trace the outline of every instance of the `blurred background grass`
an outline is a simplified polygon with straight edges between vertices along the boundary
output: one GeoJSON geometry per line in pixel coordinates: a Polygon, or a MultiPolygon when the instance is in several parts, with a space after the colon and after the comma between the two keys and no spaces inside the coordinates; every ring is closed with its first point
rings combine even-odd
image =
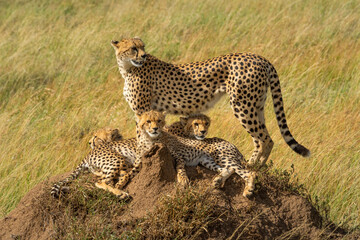
{"type": "MultiPolygon", "coordinates": [[[[2,217],[13,209],[27,191],[46,178],[73,169],[88,151],[87,142],[92,131],[105,126],[119,127],[125,137],[135,136],[133,114],[122,96],[123,80],[118,71],[114,53],[109,41],[126,37],[140,36],[146,44],[146,51],[163,60],[178,63],[201,60],[232,52],[253,52],[268,58],[275,66],[280,76],[289,127],[296,139],[312,151],[311,159],[303,159],[290,150],[281,137],[273,111],[271,100],[267,101],[266,115],[268,129],[275,143],[270,159],[274,162],[274,166],[288,169],[294,163],[296,176],[307,188],[313,200],[330,207],[329,218],[344,227],[356,228],[360,226],[360,104],[360,3],[356,0],[343,1],[331,0],[297,1],[276,0],[272,1],[230,0],[225,2],[212,0],[202,1],[112,1],[108,0],[98,1],[1,0],[0,5],[0,207],[2,217]]],[[[253,147],[251,138],[232,115],[227,98],[225,97],[208,113],[213,120],[210,135],[224,138],[236,144],[246,157],[250,158],[253,147]]],[[[169,120],[177,119],[171,116],[169,120]]]]}

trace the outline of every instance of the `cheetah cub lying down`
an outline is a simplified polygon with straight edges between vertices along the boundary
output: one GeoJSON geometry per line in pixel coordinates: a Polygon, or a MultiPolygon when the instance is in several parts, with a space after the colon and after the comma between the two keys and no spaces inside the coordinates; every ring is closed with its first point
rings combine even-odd
{"type": "Polygon", "coordinates": [[[203,114],[197,113],[199,114],[192,114],[186,117],[180,117],[180,121],[176,122],[175,122],[169,126],[165,126],[164,130],[172,134],[183,137],[195,139],[200,140],[204,140],[208,132],[208,127],[209,129],[211,121],[209,117],[203,114]]]}
{"type": "Polygon", "coordinates": [[[162,143],[166,145],[176,162],[177,177],[178,181],[181,185],[187,185],[189,181],[185,171],[185,166],[195,166],[200,164],[211,170],[215,171],[220,174],[213,179],[213,186],[218,187],[223,186],[227,178],[234,172],[238,174],[245,180],[246,185],[242,196],[248,197],[252,195],[254,187],[255,172],[244,170],[240,162],[243,157],[236,147],[222,139],[218,139],[207,142],[173,135],[163,131],[165,123],[165,115],[156,111],[149,111],[137,116],[137,139],[136,158],[133,169],[131,171],[131,178],[140,170],[141,162],[141,158],[146,151],[150,150],[154,143],[162,143]],[[223,167],[219,166],[218,163],[222,164],[223,167]]]}
{"type": "MultiPolygon", "coordinates": [[[[188,117],[181,117],[179,121],[174,123],[169,126],[164,126],[164,131],[182,137],[190,138],[194,139],[203,140],[207,134],[208,128],[210,124],[210,118],[203,114],[195,114],[188,117]]],[[[132,165],[133,165],[136,159],[136,138],[123,139],[118,137],[117,135],[112,135],[112,131],[116,131],[118,134],[119,130],[118,129],[104,128],[105,129],[100,129],[95,132],[94,136],[90,139],[89,143],[92,148],[94,147],[93,143],[95,138],[99,138],[106,142],[112,150],[117,152],[126,158],[127,162],[132,165]]]]}
{"type": "Polygon", "coordinates": [[[125,157],[112,150],[108,143],[104,139],[116,140],[121,139],[117,129],[114,130],[108,129],[95,135],[95,136],[99,135],[101,137],[93,137],[90,143],[91,147],[93,148],[89,154],[85,157],[81,163],[70,176],[54,185],[51,190],[51,195],[57,199],[62,193],[68,192],[68,185],[84,171],[89,171],[99,177],[99,179],[95,186],[102,189],[107,190],[118,196],[121,199],[125,199],[129,197],[128,193],[121,190],[129,180],[128,167],[125,160],[125,157]],[[116,181],[115,187],[113,186],[116,181]]]}
{"type": "MultiPolygon", "coordinates": [[[[164,127],[164,131],[182,137],[196,139],[201,139],[207,143],[207,147],[215,156],[215,161],[218,165],[233,169],[240,176],[242,176],[243,165],[245,165],[245,160],[242,155],[236,147],[230,143],[220,138],[205,138],[211,123],[210,118],[203,114],[195,114],[188,117],[181,117],[179,121],[164,127]]],[[[132,138],[124,140],[117,140],[110,136],[111,131],[106,129],[97,130],[97,135],[94,135],[90,142],[92,142],[94,138],[100,138],[109,143],[109,146],[115,151],[126,157],[131,164],[134,164],[136,157],[136,139],[132,138]]],[[[250,193],[255,186],[249,186],[249,191],[250,193]]],[[[251,177],[256,177],[253,172],[251,177]]],[[[249,182],[253,184],[253,180],[249,182]]]]}

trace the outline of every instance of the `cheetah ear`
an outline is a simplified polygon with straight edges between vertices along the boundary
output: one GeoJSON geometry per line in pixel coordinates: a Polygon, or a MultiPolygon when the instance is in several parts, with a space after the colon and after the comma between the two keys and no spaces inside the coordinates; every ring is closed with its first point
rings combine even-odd
{"type": "Polygon", "coordinates": [[[122,140],[123,138],[118,129],[113,129],[111,133],[111,141],[115,141],[122,140]]]}
{"type": "Polygon", "coordinates": [[[145,44],[141,38],[137,36],[136,36],[132,39],[135,39],[141,41],[141,42],[145,48],[145,44]]]}
{"type": "Polygon", "coordinates": [[[184,125],[186,125],[187,121],[188,121],[188,117],[180,117],[180,123],[184,125]]]}
{"type": "Polygon", "coordinates": [[[140,40],[142,43],[143,44],[145,45],[143,41],[140,37],[136,36],[132,39],[140,40]]]}
{"type": "Polygon", "coordinates": [[[97,146],[105,143],[106,142],[102,139],[97,137],[94,142],[94,145],[97,146]]]}
{"type": "Polygon", "coordinates": [[[119,45],[119,41],[115,40],[112,40],[111,43],[112,47],[113,46],[115,50],[119,48],[118,43],[119,45]]]}

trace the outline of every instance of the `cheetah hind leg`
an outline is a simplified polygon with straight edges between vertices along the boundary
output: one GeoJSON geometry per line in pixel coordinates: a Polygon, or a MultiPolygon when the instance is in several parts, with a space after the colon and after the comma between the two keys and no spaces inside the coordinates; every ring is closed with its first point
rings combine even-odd
{"type": "Polygon", "coordinates": [[[117,196],[122,200],[125,199],[129,198],[129,194],[119,189],[115,188],[108,184],[108,181],[105,179],[103,179],[96,183],[95,184],[96,188],[97,187],[111,192],[117,196]]]}
{"type": "Polygon", "coordinates": [[[274,144],[267,129],[265,124],[264,107],[266,99],[266,94],[265,97],[264,96],[263,101],[257,109],[259,125],[262,126],[262,141],[265,142],[261,144],[264,146],[262,147],[263,151],[260,157],[260,164],[261,166],[265,165],[270,154],[273,148],[274,144]]]}
{"type": "Polygon", "coordinates": [[[215,188],[223,188],[226,181],[234,172],[234,169],[230,168],[223,168],[220,173],[216,176],[215,177],[212,182],[212,186],[215,188]]]}
{"type": "Polygon", "coordinates": [[[213,171],[215,171],[219,173],[213,180],[211,185],[215,188],[219,188],[223,187],[225,182],[231,175],[234,171],[233,169],[229,168],[224,168],[217,164],[217,161],[212,157],[208,155],[203,155],[199,160],[200,164],[209,169],[213,171]]]}
{"type": "Polygon", "coordinates": [[[260,164],[261,166],[265,165],[273,148],[274,144],[274,143],[271,139],[270,137],[268,141],[267,139],[267,143],[265,144],[265,148],[263,153],[260,157],[260,164]]]}

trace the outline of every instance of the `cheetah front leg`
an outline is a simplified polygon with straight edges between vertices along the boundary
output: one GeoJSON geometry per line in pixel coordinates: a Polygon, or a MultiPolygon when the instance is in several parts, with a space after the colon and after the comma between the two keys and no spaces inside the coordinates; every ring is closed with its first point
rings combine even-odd
{"type": "MultiPolygon", "coordinates": [[[[149,111],[152,109],[151,102],[153,98],[153,96],[152,91],[148,91],[148,86],[150,85],[151,79],[142,79],[141,81],[136,79],[132,79],[132,77],[128,78],[125,78],[125,81],[124,88],[123,92],[125,99],[134,113],[138,115],[140,115],[145,112],[149,111]],[[132,89],[136,90],[134,93],[132,89]],[[139,94],[139,93],[143,93],[144,94],[139,94]]],[[[157,108],[153,105],[153,109],[157,108]]]]}
{"type": "Polygon", "coordinates": [[[95,186],[102,189],[112,192],[114,194],[120,198],[118,199],[124,200],[122,199],[127,199],[129,196],[129,194],[119,189],[115,188],[110,185],[112,180],[113,175],[106,175],[108,176],[103,176],[100,180],[100,181],[95,183],[95,186]]]}
{"type": "Polygon", "coordinates": [[[177,180],[177,181],[180,185],[184,187],[188,185],[189,185],[189,179],[186,173],[185,166],[185,161],[181,158],[175,154],[173,156],[175,160],[176,164],[177,180]]]}
{"type": "Polygon", "coordinates": [[[142,162],[141,164],[141,160],[139,160],[137,159],[134,164],[134,166],[131,170],[129,174],[129,179],[130,179],[134,178],[136,174],[140,172],[142,162]]]}

